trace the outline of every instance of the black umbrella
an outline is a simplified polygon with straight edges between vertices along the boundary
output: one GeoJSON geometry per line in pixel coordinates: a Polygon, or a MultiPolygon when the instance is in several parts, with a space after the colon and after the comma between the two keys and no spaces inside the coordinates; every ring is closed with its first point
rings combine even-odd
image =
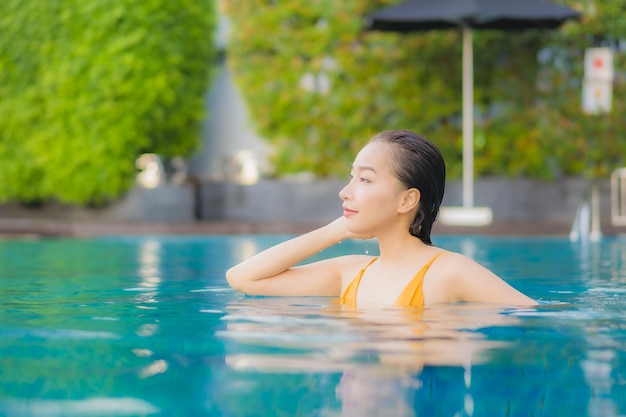
{"type": "Polygon", "coordinates": [[[463,207],[469,208],[473,207],[473,62],[472,29],[518,30],[534,28],[556,28],[568,19],[580,17],[580,13],[568,7],[541,0],[410,0],[377,11],[368,17],[368,25],[371,30],[402,32],[424,31],[438,29],[461,28],[463,33],[463,207]]]}

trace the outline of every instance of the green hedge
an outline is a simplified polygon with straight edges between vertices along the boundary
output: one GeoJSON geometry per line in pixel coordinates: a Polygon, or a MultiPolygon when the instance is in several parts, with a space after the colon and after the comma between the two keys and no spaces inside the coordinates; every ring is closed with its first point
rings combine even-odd
{"type": "Polygon", "coordinates": [[[4,0],[0,5],[0,151],[0,200],[41,201],[52,199],[72,203],[100,204],[118,197],[132,185],[136,169],[133,162],[140,153],[149,152],[169,156],[189,154],[199,143],[199,123],[204,116],[204,97],[209,84],[214,52],[214,30],[216,15],[212,0],[117,0],[112,2],[100,0],[4,0]]]}

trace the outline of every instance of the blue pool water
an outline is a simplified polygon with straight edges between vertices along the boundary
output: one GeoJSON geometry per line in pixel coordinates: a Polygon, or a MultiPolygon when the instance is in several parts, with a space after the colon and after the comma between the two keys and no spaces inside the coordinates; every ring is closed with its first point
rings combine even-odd
{"type": "MultiPolygon", "coordinates": [[[[84,239],[0,240],[0,416],[525,416],[626,416],[626,238],[610,237],[596,243],[573,243],[565,238],[519,238],[448,236],[434,238],[436,245],[471,256],[541,303],[538,308],[518,309],[463,304],[442,306],[422,312],[392,309],[351,312],[341,310],[328,298],[245,297],[227,287],[223,273],[233,264],[270,245],[285,240],[285,236],[146,236],[84,239]]],[[[377,253],[373,242],[345,242],[322,253],[320,257],[349,253],[377,253]]]]}

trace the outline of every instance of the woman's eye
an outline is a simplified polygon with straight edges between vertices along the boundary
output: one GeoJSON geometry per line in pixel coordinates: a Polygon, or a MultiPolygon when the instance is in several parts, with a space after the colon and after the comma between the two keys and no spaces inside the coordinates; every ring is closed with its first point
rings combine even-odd
{"type": "MultiPolygon", "coordinates": [[[[358,177],[358,181],[364,183],[370,183],[371,181],[370,179],[363,177],[358,177]]],[[[348,176],[350,181],[354,180],[355,178],[353,174],[351,174],[348,176]]]]}

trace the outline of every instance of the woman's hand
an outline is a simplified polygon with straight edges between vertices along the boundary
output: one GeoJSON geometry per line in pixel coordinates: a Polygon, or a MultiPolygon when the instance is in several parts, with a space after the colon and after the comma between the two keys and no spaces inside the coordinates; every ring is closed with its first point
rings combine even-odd
{"type": "Polygon", "coordinates": [[[362,240],[366,239],[370,239],[374,237],[373,235],[365,234],[361,234],[355,233],[349,230],[347,226],[347,219],[343,216],[342,216],[332,222],[328,226],[334,230],[338,237],[338,242],[347,239],[358,239],[362,240]]]}

